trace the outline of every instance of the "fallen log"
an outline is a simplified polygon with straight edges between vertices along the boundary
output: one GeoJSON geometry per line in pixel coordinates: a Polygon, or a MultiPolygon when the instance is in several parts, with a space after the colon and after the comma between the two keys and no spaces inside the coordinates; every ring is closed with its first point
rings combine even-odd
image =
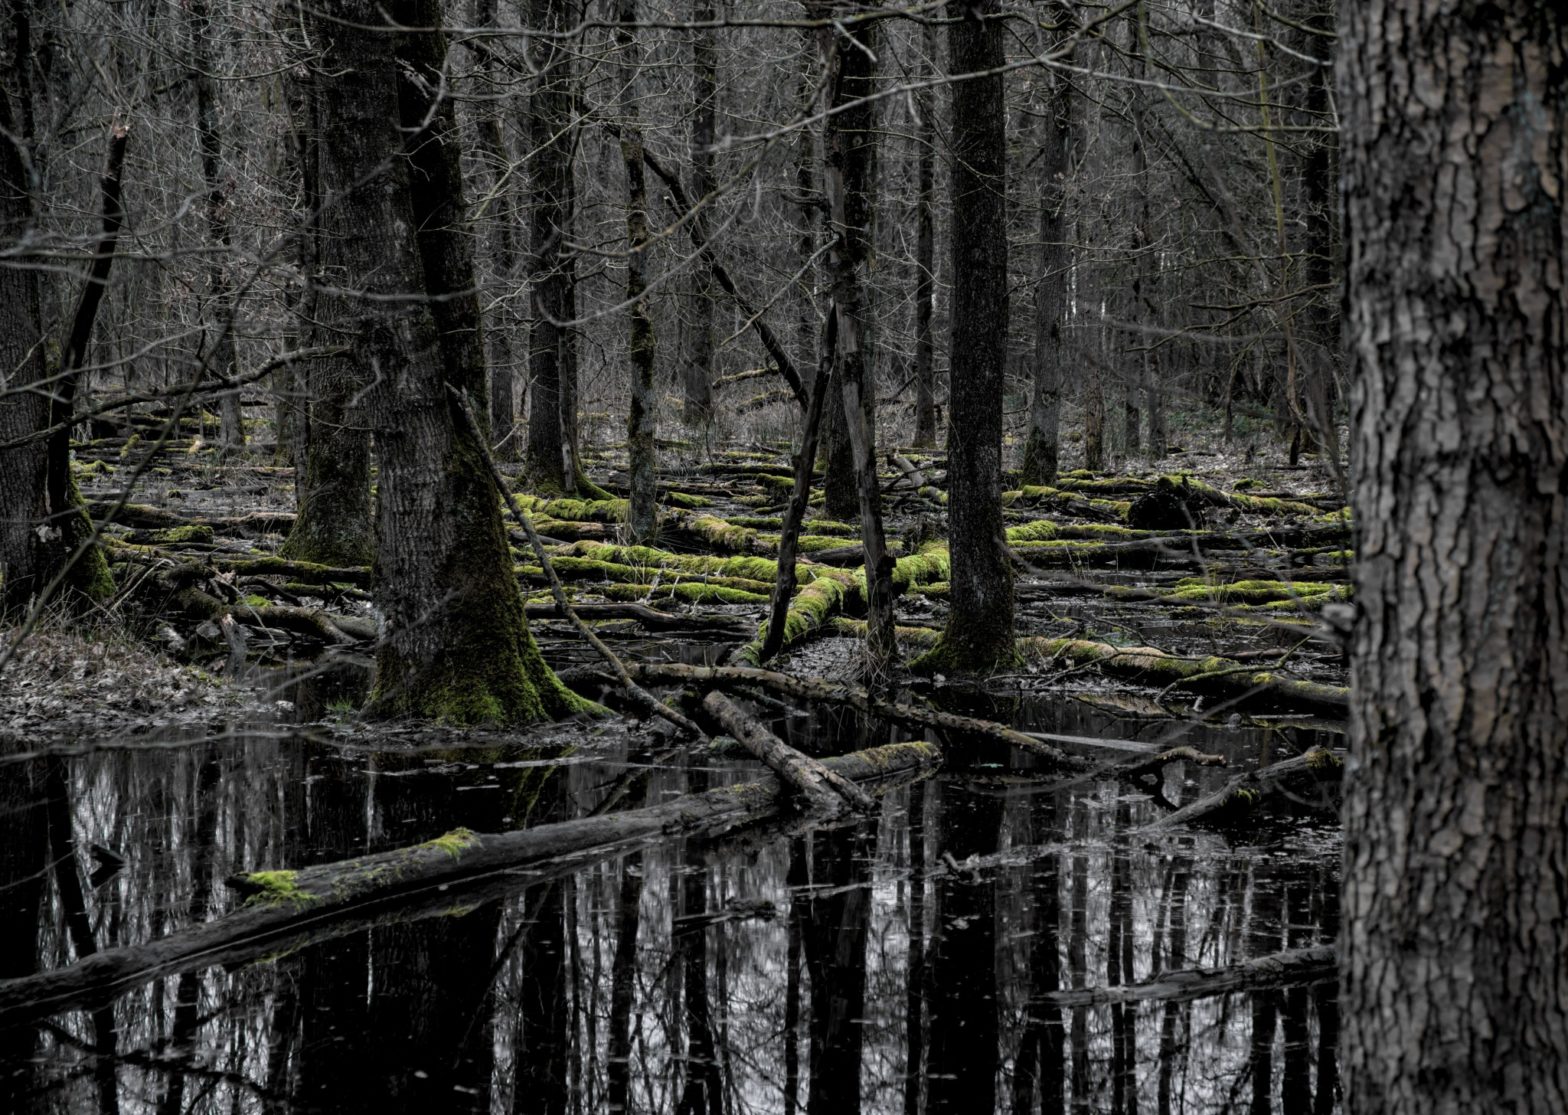
{"type": "Polygon", "coordinates": [[[1322,945],[1271,954],[1226,967],[1200,967],[1168,971],[1142,983],[1047,992],[1033,1002],[1058,1007],[1087,1007],[1134,1002],[1155,1001],[1178,1003],[1229,993],[1330,982],[1337,977],[1337,951],[1333,945],[1322,945]]]}
{"type": "Polygon", "coordinates": [[[734,701],[718,690],[711,690],[704,699],[703,706],[735,739],[805,800],[808,811],[830,816],[842,812],[846,806],[858,812],[868,813],[874,811],[875,803],[867,793],[817,760],[788,745],[759,721],[745,713],[734,701]]]}
{"type": "MultiPolygon", "coordinates": [[[[480,834],[462,828],[417,846],[296,870],[256,871],[233,877],[227,882],[246,899],[241,906],[212,920],[143,945],[101,951],[73,965],[37,975],[0,981],[0,1028],[48,1016],[159,976],[212,966],[226,950],[242,947],[247,958],[276,952],[280,941],[377,904],[440,891],[446,906],[457,905],[455,885],[569,859],[575,867],[676,831],[692,836],[709,836],[778,815],[788,796],[776,778],[769,778],[682,797],[662,805],[495,834],[480,834]]],[[[901,743],[825,760],[825,766],[852,782],[882,790],[929,774],[941,764],[938,748],[927,743],[901,743]]]]}
{"type": "Polygon", "coordinates": [[[628,666],[633,676],[650,683],[730,685],[754,685],[800,700],[817,700],[844,705],[887,720],[979,738],[1016,747],[1054,763],[1072,766],[1075,759],[1036,738],[996,722],[875,698],[862,686],[801,677],[755,667],[739,666],[703,666],[674,663],[643,663],[628,666]]]}

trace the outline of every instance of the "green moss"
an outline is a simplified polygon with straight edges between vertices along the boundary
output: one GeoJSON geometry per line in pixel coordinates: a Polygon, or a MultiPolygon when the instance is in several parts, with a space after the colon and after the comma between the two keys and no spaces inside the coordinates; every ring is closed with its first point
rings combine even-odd
{"type": "MultiPolygon", "coordinates": [[[[85,549],[70,568],[66,584],[69,589],[90,601],[99,602],[109,599],[115,593],[115,584],[103,543],[99,541],[85,549]]],[[[91,538],[94,529],[74,476],[68,474],[66,478],[67,497],[72,509],[66,520],[67,527],[62,533],[62,544],[67,555],[73,554],[91,538]]]]}
{"type": "Polygon", "coordinates": [[[266,870],[245,873],[240,876],[241,885],[255,892],[246,901],[245,905],[280,905],[285,903],[305,904],[316,900],[320,897],[298,886],[296,870],[266,870]]]}
{"type": "Polygon", "coordinates": [[[567,498],[547,498],[536,495],[517,495],[517,499],[522,507],[531,513],[558,520],[573,522],[619,523],[625,521],[629,507],[629,500],[615,498],[591,499],[567,498]]]}
{"type": "Polygon", "coordinates": [[[240,602],[243,605],[253,608],[263,608],[271,606],[271,601],[264,597],[252,594],[243,597],[240,602]]]}
{"type": "Polygon", "coordinates": [[[740,552],[751,549],[757,537],[757,531],[732,524],[716,516],[703,514],[687,514],[674,521],[685,532],[696,537],[705,544],[714,548],[731,552],[740,552]]]}
{"type": "Polygon", "coordinates": [[[1226,584],[1189,583],[1193,579],[1185,579],[1176,589],[1163,595],[1161,599],[1171,601],[1195,601],[1257,603],[1279,602],[1294,606],[1308,598],[1327,595],[1335,592],[1339,586],[1321,582],[1300,582],[1292,583],[1264,580],[1247,580],[1226,584]]]}
{"type": "Polygon", "coordinates": [[[712,501],[708,498],[692,494],[671,491],[664,494],[663,501],[669,506],[689,510],[707,507],[712,505],[712,501]]]}
{"type": "Polygon", "coordinates": [[[156,531],[152,536],[152,541],[156,544],[170,545],[189,544],[209,544],[215,542],[215,535],[212,527],[205,524],[192,524],[156,531]]]}
{"type": "Polygon", "coordinates": [[[471,830],[465,827],[460,827],[424,843],[421,847],[436,849],[445,852],[454,860],[459,859],[463,852],[479,846],[480,842],[479,837],[471,830]]]}

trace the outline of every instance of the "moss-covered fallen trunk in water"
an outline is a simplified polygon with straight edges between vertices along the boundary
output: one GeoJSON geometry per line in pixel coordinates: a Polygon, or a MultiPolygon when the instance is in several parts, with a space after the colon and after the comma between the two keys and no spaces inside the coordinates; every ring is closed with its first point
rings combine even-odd
{"type": "MultiPolygon", "coordinates": [[[[148,979],[223,963],[231,965],[282,951],[303,934],[331,931],[323,923],[366,909],[437,892],[447,907],[461,906],[463,884],[505,872],[519,889],[531,880],[524,869],[543,870],[564,860],[576,870],[638,842],[660,839],[676,831],[690,837],[709,836],[778,815],[789,798],[774,777],[689,795],[652,807],[495,834],[458,830],[415,846],[312,867],[255,871],[228,880],[245,899],[241,906],[208,922],[143,945],[101,951],[75,964],[39,975],[0,981],[0,1025],[12,1025],[49,1016],[88,1002],[98,1002],[148,979]]],[[[899,743],[825,760],[823,765],[875,794],[928,774],[940,765],[940,751],[929,743],[899,743]]]]}

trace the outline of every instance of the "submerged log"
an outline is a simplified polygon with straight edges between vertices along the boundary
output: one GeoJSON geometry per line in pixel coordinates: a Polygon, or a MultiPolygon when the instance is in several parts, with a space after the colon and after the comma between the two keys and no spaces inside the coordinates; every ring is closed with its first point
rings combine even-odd
{"type": "MultiPolygon", "coordinates": [[[[297,870],[256,871],[232,877],[228,883],[247,898],[243,905],[210,921],[142,945],[101,951],[71,966],[38,975],[0,981],[0,1028],[44,1017],[91,1002],[100,1002],[127,987],[160,976],[211,966],[229,950],[243,947],[246,958],[277,952],[283,940],[319,929],[327,920],[364,911],[367,907],[440,891],[447,906],[459,903],[458,885],[496,875],[570,861],[573,868],[669,833],[708,836],[778,815],[788,794],[772,777],[683,797],[652,807],[495,834],[480,834],[462,828],[420,845],[297,870]]],[[[940,752],[932,744],[902,742],[827,760],[823,764],[840,776],[878,791],[928,774],[940,766],[940,752]]]]}
{"type": "Polygon", "coordinates": [[[1227,967],[1201,967],[1168,971],[1144,983],[1048,992],[1039,999],[1040,1004],[1061,1007],[1086,1007],[1135,1002],[1154,1001],[1180,1003],[1227,993],[1330,982],[1337,977],[1337,951],[1331,944],[1269,954],[1227,967]]]}

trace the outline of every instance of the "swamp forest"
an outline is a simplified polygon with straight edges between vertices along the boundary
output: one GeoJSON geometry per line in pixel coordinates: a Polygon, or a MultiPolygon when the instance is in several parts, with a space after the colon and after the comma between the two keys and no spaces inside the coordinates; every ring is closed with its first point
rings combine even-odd
{"type": "Polygon", "coordinates": [[[0,1114],[1081,1115],[1564,1115],[1568,1090],[1568,7],[1552,0],[8,0],[0,32],[0,1114]]]}

